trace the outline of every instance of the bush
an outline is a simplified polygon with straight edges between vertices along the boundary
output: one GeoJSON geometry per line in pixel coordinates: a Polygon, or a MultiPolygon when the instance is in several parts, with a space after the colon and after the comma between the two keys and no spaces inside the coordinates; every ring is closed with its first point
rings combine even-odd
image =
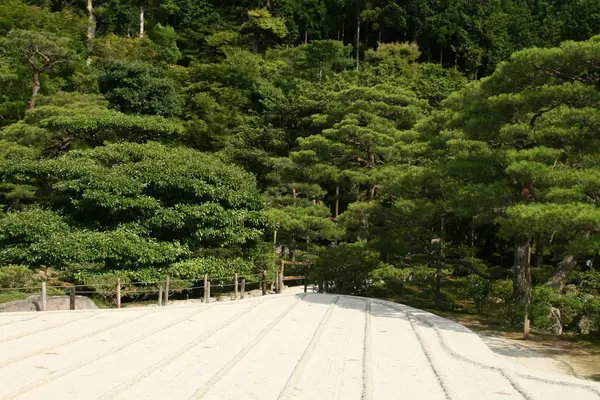
{"type": "Polygon", "coordinates": [[[550,311],[551,307],[557,307],[558,309],[560,294],[554,289],[544,285],[538,286],[533,289],[531,306],[529,316],[532,325],[545,330],[551,330],[553,323],[550,311]]]}
{"type": "Polygon", "coordinates": [[[469,275],[467,278],[467,284],[465,294],[474,301],[478,314],[484,314],[484,306],[492,289],[493,283],[488,279],[483,278],[477,275],[469,275]]]}
{"type": "Polygon", "coordinates": [[[379,253],[367,249],[364,243],[360,242],[350,244],[344,243],[334,247],[330,247],[325,250],[317,260],[311,272],[311,278],[315,281],[326,281],[335,282],[336,292],[344,294],[355,294],[357,295],[366,293],[371,288],[371,273],[380,266],[379,253]]]}
{"type": "Polygon", "coordinates": [[[19,265],[8,265],[10,266],[0,267],[0,288],[21,288],[30,286],[32,279],[32,273],[27,266],[19,265]]]}
{"type": "Polygon", "coordinates": [[[404,284],[410,273],[408,269],[400,269],[388,264],[384,264],[372,271],[371,275],[372,287],[371,286],[372,294],[376,297],[385,297],[400,294],[403,292],[404,284]]]}
{"type": "Polygon", "coordinates": [[[576,274],[575,278],[582,290],[595,295],[600,295],[600,271],[594,270],[588,270],[590,271],[581,272],[576,274]]]}

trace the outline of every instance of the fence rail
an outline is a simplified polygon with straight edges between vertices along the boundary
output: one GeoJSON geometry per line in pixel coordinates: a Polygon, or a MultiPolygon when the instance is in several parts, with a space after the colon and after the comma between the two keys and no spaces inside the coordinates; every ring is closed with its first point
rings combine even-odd
{"type": "MultiPolygon", "coordinates": [[[[206,303],[211,303],[211,289],[220,288],[232,288],[233,292],[232,300],[245,299],[246,284],[257,284],[263,295],[267,295],[268,278],[267,271],[257,274],[236,274],[232,277],[210,277],[206,274],[203,276],[191,279],[171,279],[166,275],[164,280],[144,282],[130,282],[124,285],[118,277],[114,282],[100,281],[91,281],[81,284],[48,285],[47,281],[42,281],[40,286],[33,286],[9,288],[0,288],[0,292],[6,292],[11,291],[40,293],[40,311],[47,311],[48,297],[52,292],[60,291],[69,296],[71,310],[76,310],[76,295],[88,295],[95,294],[107,297],[114,297],[115,308],[121,308],[121,302],[123,295],[133,294],[137,295],[158,294],[158,306],[165,306],[169,304],[170,294],[203,289],[202,301],[206,303]],[[190,283],[192,286],[176,287],[179,283],[190,283]],[[200,286],[194,284],[202,282],[200,286]],[[94,287],[100,288],[93,291],[94,287]]],[[[307,292],[307,275],[283,277],[283,268],[280,268],[273,282],[275,289],[275,293],[281,293],[284,281],[299,280],[304,280],[304,292],[307,292]]]]}

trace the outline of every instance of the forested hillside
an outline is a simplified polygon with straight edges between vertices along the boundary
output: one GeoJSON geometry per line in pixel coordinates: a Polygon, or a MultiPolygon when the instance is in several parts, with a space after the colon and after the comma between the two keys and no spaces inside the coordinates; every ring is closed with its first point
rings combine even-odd
{"type": "Polygon", "coordinates": [[[313,281],[328,281],[337,292],[383,296],[415,296],[427,305],[450,308],[473,304],[480,313],[495,312],[510,322],[523,323],[522,313],[531,303],[532,322],[540,328],[600,331],[600,272],[593,267],[600,245],[600,21],[600,2],[593,0],[202,0],[136,1],[120,0],[36,1],[0,0],[0,288],[20,287],[40,278],[84,284],[94,277],[144,283],[168,275],[180,279],[273,271],[279,259],[311,262],[310,274],[313,281]]]}

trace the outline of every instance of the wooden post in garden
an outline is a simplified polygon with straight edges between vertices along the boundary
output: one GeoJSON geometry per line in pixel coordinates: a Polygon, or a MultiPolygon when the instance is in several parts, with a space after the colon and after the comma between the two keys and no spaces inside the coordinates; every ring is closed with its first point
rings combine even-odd
{"type": "Polygon", "coordinates": [[[42,285],[41,302],[41,311],[47,311],[47,298],[46,281],[42,281],[42,285]]]}
{"type": "Polygon", "coordinates": [[[530,328],[529,311],[530,299],[530,295],[529,295],[526,301],[525,310],[524,323],[524,327],[523,338],[527,340],[528,338],[529,340],[530,332],[530,328]]]}
{"type": "Polygon", "coordinates": [[[121,285],[120,278],[117,278],[116,283],[116,308],[121,308],[121,285]]]}
{"type": "Polygon", "coordinates": [[[282,269],[280,273],[279,274],[279,293],[282,293],[284,289],[284,276],[283,267],[282,265],[282,269]]]}
{"type": "Polygon", "coordinates": [[[238,296],[238,275],[239,274],[235,273],[234,280],[234,300],[237,300],[238,296]]]}
{"type": "Polygon", "coordinates": [[[208,275],[206,274],[205,273],[203,285],[204,293],[204,303],[208,303],[208,275]]]}
{"type": "Polygon", "coordinates": [[[267,272],[265,271],[263,271],[262,292],[262,294],[263,296],[267,294],[267,272]]]}
{"type": "Polygon", "coordinates": [[[304,293],[307,293],[307,288],[308,282],[307,273],[305,273],[304,278],[304,293]]]}
{"type": "Polygon", "coordinates": [[[69,290],[70,298],[70,310],[75,310],[75,288],[74,286],[70,286],[69,290]]]}
{"type": "Polygon", "coordinates": [[[164,306],[168,306],[169,296],[169,277],[167,274],[166,279],[165,285],[164,300],[164,306]]]}
{"type": "Polygon", "coordinates": [[[210,303],[211,291],[211,282],[209,279],[207,282],[207,303],[210,303]]]}
{"type": "Polygon", "coordinates": [[[279,292],[279,273],[280,275],[279,270],[276,275],[275,282],[275,293],[278,294],[279,292]]]}
{"type": "Polygon", "coordinates": [[[160,307],[162,306],[163,294],[163,290],[162,285],[159,285],[158,303],[159,308],[160,307]]]}
{"type": "Polygon", "coordinates": [[[245,285],[246,281],[245,278],[242,278],[241,281],[241,288],[240,299],[244,299],[245,293],[245,285]]]}

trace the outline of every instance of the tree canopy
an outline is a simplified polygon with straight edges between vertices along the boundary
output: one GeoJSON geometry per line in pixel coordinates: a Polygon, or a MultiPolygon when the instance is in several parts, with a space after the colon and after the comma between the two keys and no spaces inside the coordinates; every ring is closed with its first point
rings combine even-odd
{"type": "Polygon", "coordinates": [[[310,279],[329,282],[328,288],[343,293],[411,297],[415,292],[432,306],[460,307],[466,297],[483,313],[488,303],[511,322],[523,323],[522,313],[531,308],[534,324],[547,326],[549,307],[568,309],[576,297],[580,307],[560,322],[571,327],[593,319],[600,330],[600,317],[590,311],[600,292],[594,264],[600,250],[600,141],[600,2],[589,0],[486,1],[404,0],[241,0],[157,1],[89,0],[85,2],[0,0],[0,268],[20,276],[25,269],[53,268],[71,283],[90,276],[118,276],[139,281],[157,279],[166,274],[194,279],[204,274],[273,273],[279,260],[311,263],[310,279]]]}

